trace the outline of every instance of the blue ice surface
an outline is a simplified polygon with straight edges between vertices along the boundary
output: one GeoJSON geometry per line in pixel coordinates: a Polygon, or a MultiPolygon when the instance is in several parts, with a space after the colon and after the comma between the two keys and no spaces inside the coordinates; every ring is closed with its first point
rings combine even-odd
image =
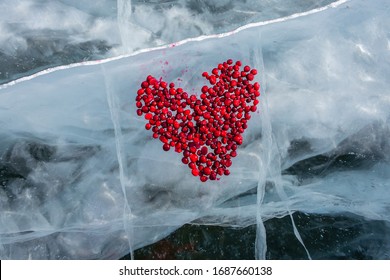
{"type": "MultiPolygon", "coordinates": [[[[0,215],[0,258],[5,259],[116,259],[136,249],[158,241],[186,223],[240,227],[256,225],[256,258],[265,258],[267,248],[264,221],[289,216],[297,211],[313,214],[339,215],[349,213],[371,221],[389,222],[390,205],[389,126],[390,99],[388,78],[390,70],[388,2],[383,0],[367,1],[353,0],[328,6],[324,8],[256,24],[241,31],[194,39],[150,50],[144,50],[107,60],[61,67],[3,85],[0,89],[1,164],[0,215]],[[192,93],[197,93],[204,82],[200,74],[228,58],[233,58],[258,69],[261,74],[258,80],[262,85],[261,108],[253,116],[244,135],[245,142],[233,163],[230,176],[215,182],[202,183],[191,175],[178,154],[163,152],[159,142],[151,139],[150,133],[144,130],[144,121],[136,115],[134,100],[139,84],[149,73],[175,82],[192,93]],[[334,161],[349,155],[360,164],[339,168],[334,161]],[[310,160],[319,157],[324,161],[312,164],[310,160]]],[[[381,236],[386,241],[374,258],[389,258],[388,226],[381,236]]],[[[301,247],[307,249],[293,218],[292,227],[301,247]]],[[[310,250],[306,250],[307,258],[311,257],[310,250]]]]}

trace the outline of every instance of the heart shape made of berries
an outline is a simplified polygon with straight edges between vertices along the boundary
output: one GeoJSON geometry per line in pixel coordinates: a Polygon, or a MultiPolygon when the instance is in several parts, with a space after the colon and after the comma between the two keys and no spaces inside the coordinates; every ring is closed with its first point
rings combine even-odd
{"type": "Polygon", "coordinates": [[[241,72],[242,63],[238,61],[234,63],[231,58],[225,62],[221,63],[209,73],[203,72],[202,76],[208,80],[211,86],[203,86],[201,90],[200,99],[194,94],[190,95],[181,88],[175,88],[174,82],[169,84],[161,79],[157,79],[150,75],[141,84],[136,97],[137,116],[143,116],[148,122],[145,126],[145,130],[152,130],[154,138],[159,139],[163,144],[163,150],[167,151],[172,148],[178,153],[183,153],[182,163],[188,165],[194,176],[199,176],[201,181],[214,180],[219,180],[219,176],[230,174],[229,168],[232,164],[232,158],[237,157],[237,149],[243,142],[243,133],[248,126],[247,122],[250,118],[251,112],[257,111],[258,99],[260,95],[260,84],[253,81],[257,73],[257,69],[252,69],[248,66],[244,66],[241,72]]]}

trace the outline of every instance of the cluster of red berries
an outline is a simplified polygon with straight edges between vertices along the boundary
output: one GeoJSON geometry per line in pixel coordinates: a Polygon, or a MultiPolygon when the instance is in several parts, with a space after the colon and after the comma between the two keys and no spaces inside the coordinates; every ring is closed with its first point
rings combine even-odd
{"type": "Polygon", "coordinates": [[[247,121],[251,118],[250,113],[256,111],[260,94],[260,84],[253,81],[258,71],[247,66],[240,70],[242,63],[238,61],[234,63],[230,58],[226,61],[220,64],[209,73],[205,72],[201,75],[208,80],[211,86],[203,86],[201,90],[200,99],[195,95],[190,95],[181,88],[175,88],[174,82],[169,84],[164,81],[156,79],[149,75],[146,80],[142,82],[136,98],[137,114],[144,117],[147,121],[145,128],[153,131],[153,138],[158,138],[163,144],[163,150],[167,151],[172,148],[178,153],[183,153],[182,162],[189,166],[194,176],[199,176],[201,181],[216,180],[219,176],[231,174],[228,168],[232,165],[232,158],[237,157],[237,147],[243,143],[242,135],[247,126],[247,121]]]}

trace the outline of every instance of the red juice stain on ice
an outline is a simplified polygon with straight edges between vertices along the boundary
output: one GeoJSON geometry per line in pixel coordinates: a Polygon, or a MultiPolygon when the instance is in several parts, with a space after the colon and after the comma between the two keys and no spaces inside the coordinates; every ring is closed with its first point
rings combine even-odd
{"type": "MultiPolygon", "coordinates": [[[[148,121],[145,126],[145,130],[151,130],[153,138],[158,139],[163,143],[162,149],[167,152],[171,149],[182,154],[182,163],[189,167],[193,176],[198,176],[203,183],[209,180],[219,180],[221,176],[230,174],[229,168],[232,164],[232,160],[237,156],[237,149],[245,141],[242,135],[248,127],[247,123],[252,113],[257,111],[258,99],[260,95],[260,84],[253,81],[258,71],[247,65],[241,69],[242,64],[240,60],[234,63],[231,58],[213,68],[210,73],[204,71],[202,75],[210,84],[202,86],[199,98],[194,94],[189,94],[172,82],[168,84],[162,78],[158,80],[149,74],[138,90],[136,99],[137,115],[142,116],[148,121]]],[[[183,81],[180,77],[177,81],[183,81]]]]}

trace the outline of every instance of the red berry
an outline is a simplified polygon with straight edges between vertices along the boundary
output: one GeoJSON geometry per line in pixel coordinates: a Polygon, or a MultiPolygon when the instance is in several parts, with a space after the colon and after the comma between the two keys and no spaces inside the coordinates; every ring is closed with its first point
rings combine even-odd
{"type": "Polygon", "coordinates": [[[203,170],[203,173],[206,175],[210,175],[211,173],[211,169],[209,167],[205,167],[203,170]]]}
{"type": "Polygon", "coordinates": [[[198,169],[194,168],[193,170],[192,168],[192,175],[194,176],[198,176],[199,174],[199,173],[198,169]]]}
{"type": "Polygon", "coordinates": [[[233,139],[237,144],[237,145],[241,145],[243,141],[243,139],[241,135],[235,135],[233,139]]]}
{"type": "Polygon", "coordinates": [[[234,63],[231,58],[211,70],[211,75],[203,71],[202,76],[208,80],[212,87],[205,86],[201,88],[200,100],[193,93],[190,97],[181,87],[176,89],[174,83],[168,85],[165,81],[157,80],[150,75],[142,82],[135,98],[138,116],[145,114],[144,118],[149,121],[145,125],[145,130],[152,130],[153,138],[159,138],[163,145],[163,150],[168,151],[172,146],[177,153],[183,153],[182,162],[190,167],[194,176],[200,176],[200,180],[204,182],[208,180],[219,180],[218,176],[231,174],[228,169],[232,164],[231,159],[237,156],[237,146],[243,143],[242,133],[248,127],[247,122],[250,118],[250,113],[256,111],[259,103],[257,99],[260,94],[260,83],[251,83],[258,71],[247,66],[240,72],[241,60],[234,63]]]}
{"type": "Polygon", "coordinates": [[[240,104],[240,100],[239,99],[235,99],[233,102],[234,107],[238,107],[240,104]]]}
{"type": "Polygon", "coordinates": [[[191,154],[190,157],[191,162],[196,162],[198,160],[198,156],[195,154],[191,154]]]}
{"type": "Polygon", "coordinates": [[[254,75],[253,74],[249,74],[246,76],[249,81],[252,81],[254,79],[254,75]]]}
{"type": "Polygon", "coordinates": [[[166,143],[163,145],[163,150],[165,151],[169,151],[170,149],[170,145],[166,143]]]}

